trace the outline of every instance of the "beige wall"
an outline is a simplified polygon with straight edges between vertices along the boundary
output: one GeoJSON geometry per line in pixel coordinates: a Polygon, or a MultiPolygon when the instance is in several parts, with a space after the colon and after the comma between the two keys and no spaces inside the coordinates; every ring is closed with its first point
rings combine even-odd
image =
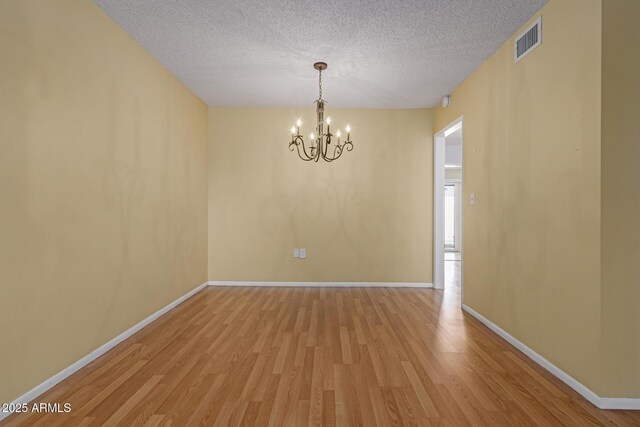
{"type": "Polygon", "coordinates": [[[354,150],[331,164],[304,162],[286,148],[290,138],[289,129],[302,111],[305,135],[313,131],[314,113],[311,105],[306,109],[210,109],[209,117],[209,280],[266,281],[301,281],[432,282],[432,164],[433,114],[431,110],[330,110],[335,125],[344,127],[346,118],[353,128],[354,150]],[[307,248],[307,260],[294,259],[292,252],[295,247],[307,248]]]}
{"type": "Polygon", "coordinates": [[[206,199],[206,158],[207,108],[90,1],[0,1],[0,327],[0,402],[9,402],[206,280],[206,199]]]}
{"type": "Polygon", "coordinates": [[[603,393],[608,396],[640,397],[640,76],[640,0],[607,0],[603,2],[602,133],[602,305],[603,319],[603,393]]]}
{"type": "Polygon", "coordinates": [[[437,110],[435,129],[439,130],[464,114],[464,210],[464,302],[594,391],[600,392],[600,333],[601,323],[600,290],[600,168],[601,0],[551,0],[543,9],[543,44],[517,65],[513,60],[513,36],[453,93],[451,108],[437,110]],[[470,206],[468,201],[470,192],[476,193],[476,206],[470,206]]]}

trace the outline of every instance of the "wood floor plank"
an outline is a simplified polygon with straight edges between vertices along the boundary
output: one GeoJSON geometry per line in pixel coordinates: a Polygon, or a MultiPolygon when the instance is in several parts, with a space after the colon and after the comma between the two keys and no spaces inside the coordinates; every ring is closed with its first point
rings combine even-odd
{"type": "Polygon", "coordinates": [[[631,411],[600,411],[477,321],[460,310],[459,290],[455,287],[442,291],[422,289],[350,288],[276,288],[208,287],[38,398],[38,402],[71,403],[72,413],[17,413],[0,422],[1,426],[172,426],[185,425],[280,426],[405,425],[409,426],[512,425],[640,425],[640,413],[631,411]]]}

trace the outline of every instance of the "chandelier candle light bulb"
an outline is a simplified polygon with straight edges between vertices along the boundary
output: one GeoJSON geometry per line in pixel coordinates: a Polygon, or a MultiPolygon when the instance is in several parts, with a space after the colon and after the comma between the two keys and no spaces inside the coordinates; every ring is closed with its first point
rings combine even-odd
{"type": "Polygon", "coordinates": [[[339,129],[337,132],[337,144],[330,144],[333,136],[330,131],[331,118],[327,116],[325,121],[324,114],[324,110],[325,102],[322,97],[322,71],[327,70],[327,64],[323,62],[316,62],[313,67],[319,72],[319,98],[315,101],[316,105],[317,125],[316,123],[317,139],[314,133],[310,133],[310,147],[306,146],[303,138],[300,132],[301,121],[299,118],[296,123],[297,127],[292,127],[292,140],[289,144],[289,150],[292,151],[296,150],[299,157],[305,161],[313,161],[318,162],[321,158],[328,162],[334,161],[340,157],[345,149],[348,151],[353,151],[353,145],[350,139],[350,125],[347,126],[347,137],[343,144],[340,139],[341,135],[339,129]],[[329,146],[333,147],[333,152],[330,154],[329,146]],[[326,123],[326,134],[324,129],[326,123]],[[310,151],[307,152],[308,147],[310,151]]]}

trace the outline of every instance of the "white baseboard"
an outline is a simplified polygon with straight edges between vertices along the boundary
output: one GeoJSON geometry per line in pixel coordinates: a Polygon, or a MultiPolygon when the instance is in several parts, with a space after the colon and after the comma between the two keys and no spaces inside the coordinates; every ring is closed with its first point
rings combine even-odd
{"type": "Polygon", "coordinates": [[[515,347],[534,361],[566,384],[594,405],[600,409],[635,410],[640,410],[640,398],[605,398],[601,397],[559,368],[547,360],[542,356],[489,320],[468,306],[463,304],[462,309],[477,319],[498,335],[515,347]]]}
{"type": "MultiPolygon", "coordinates": [[[[149,324],[180,304],[206,287],[208,283],[205,282],[189,292],[151,315],[114,338],[100,347],[53,376],[16,399],[11,403],[14,405],[19,404],[28,403],[74,373],[99,357],[149,324]]],[[[12,413],[0,412],[0,421],[8,416],[12,413]]]]}
{"type": "Polygon", "coordinates": [[[621,410],[640,410],[640,398],[612,398],[600,397],[600,405],[598,406],[600,409],[621,410]]]}
{"type": "Polygon", "coordinates": [[[241,281],[208,281],[209,286],[236,286],[259,287],[378,287],[401,288],[433,288],[433,283],[403,282],[285,282],[241,281]]]}

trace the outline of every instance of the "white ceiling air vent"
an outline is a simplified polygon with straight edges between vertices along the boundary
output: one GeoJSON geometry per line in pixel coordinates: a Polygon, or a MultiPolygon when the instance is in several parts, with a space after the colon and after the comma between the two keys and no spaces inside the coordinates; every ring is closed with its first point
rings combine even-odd
{"type": "Polygon", "coordinates": [[[536,21],[521,34],[515,41],[514,58],[514,62],[517,63],[542,43],[542,28],[541,23],[542,17],[539,17],[536,21]]]}

